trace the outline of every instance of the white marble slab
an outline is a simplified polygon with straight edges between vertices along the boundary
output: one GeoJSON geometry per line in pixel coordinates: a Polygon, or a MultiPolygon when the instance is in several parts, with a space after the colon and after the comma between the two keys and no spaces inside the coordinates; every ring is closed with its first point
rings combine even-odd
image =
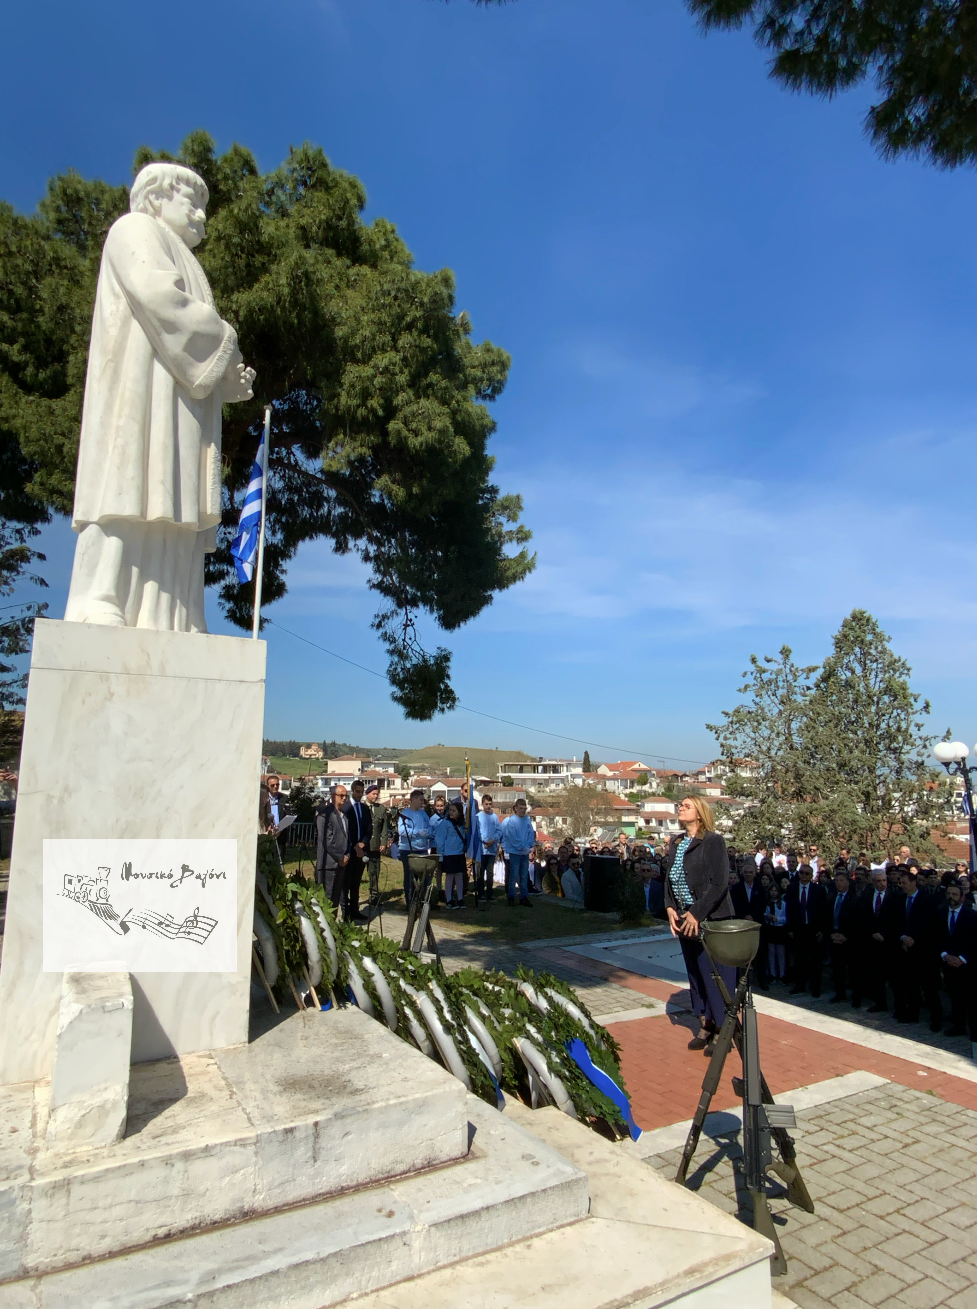
{"type": "Polygon", "coordinates": [[[237,840],[241,872],[237,901],[237,969],[226,974],[133,973],[133,1061],[163,1058],[179,1053],[225,1047],[247,1039],[253,880],[247,875],[256,843],[266,644],[246,639],[38,620],[34,638],[0,980],[0,1085],[51,1076],[62,976],[42,971],[42,843],[44,839],[159,838],[217,838],[237,840]]]}
{"type": "Polygon", "coordinates": [[[68,1149],[116,1143],[124,1133],[128,1108],[133,1002],[128,971],[64,973],[56,1046],[56,1057],[50,1095],[47,1134],[48,1143],[68,1149]]]}

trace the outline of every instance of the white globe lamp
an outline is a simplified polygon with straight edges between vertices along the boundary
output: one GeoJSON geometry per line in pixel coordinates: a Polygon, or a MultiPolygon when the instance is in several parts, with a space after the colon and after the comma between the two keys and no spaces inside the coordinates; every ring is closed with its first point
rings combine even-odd
{"type": "Polygon", "coordinates": [[[968,757],[970,752],[966,744],[959,741],[939,742],[934,748],[934,753],[938,761],[943,764],[960,763],[968,757]]]}

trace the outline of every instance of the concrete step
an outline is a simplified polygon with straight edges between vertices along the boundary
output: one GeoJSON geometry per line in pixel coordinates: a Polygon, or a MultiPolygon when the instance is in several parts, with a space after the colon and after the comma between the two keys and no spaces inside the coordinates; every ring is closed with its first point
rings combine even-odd
{"type": "MultiPolygon", "coordinates": [[[[502,1114],[473,1097],[466,1098],[473,1141],[465,1160],[403,1179],[207,1231],[154,1243],[143,1249],[0,1285],[0,1309],[203,1309],[319,1309],[390,1284],[569,1223],[580,1226],[588,1211],[587,1176],[502,1114]]],[[[108,1215],[90,1206],[84,1216],[94,1236],[100,1232],[108,1215]]],[[[406,1114],[400,1128],[408,1136],[413,1125],[406,1114]]]]}
{"type": "Polygon", "coordinates": [[[585,1220],[455,1264],[349,1301],[347,1309],[650,1309],[665,1305],[679,1309],[773,1309],[769,1263],[772,1244],[693,1193],[665,1179],[621,1149],[553,1109],[532,1111],[511,1102],[505,1113],[588,1175],[591,1211],[585,1220]]]}
{"type": "Polygon", "coordinates": [[[0,1281],[57,1269],[179,1235],[268,1213],[463,1159],[469,1147],[467,1094],[459,1081],[373,1020],[353,1008],[330,1013],[296,1013],[248,1045],[132,1067],[126,1137],[116,1144],[70,1153],[49,1148],[45,1140],[50,1081],[0,1087],[0,1281]]]}

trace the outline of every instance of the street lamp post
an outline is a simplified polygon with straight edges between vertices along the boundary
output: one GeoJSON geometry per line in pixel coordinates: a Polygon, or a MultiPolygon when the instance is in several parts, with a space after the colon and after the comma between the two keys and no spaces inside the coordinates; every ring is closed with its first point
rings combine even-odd
{"type": "Polygon", "coordinates": [[[959,776],[963,778],[966,796],[967,812],[970,831],[970,856],[969,861],[971,873],[975,873],[975,851],[977,851],[977,818],[974,811],[974,796],[971,780],[972,774],[977,773],[977,766],[970,767],[965,762],[970,752],[966,744],[959,741],[939,742],[934,748],[934,754],[950,776],[959,776]]]}

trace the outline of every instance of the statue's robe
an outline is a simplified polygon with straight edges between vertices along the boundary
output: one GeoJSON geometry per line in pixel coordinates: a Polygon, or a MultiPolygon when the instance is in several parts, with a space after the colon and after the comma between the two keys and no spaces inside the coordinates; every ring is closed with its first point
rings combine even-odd
{"type": "Polygon", "coordinates": [[[119,218],[108,233],[102,256],[93,320],[76,480],[73,526],[79,535],[65,619],[169,630],[203,631],[203,555],[215,547],[220,514],[221,380],[232,358],[239,358],[235,331],[217,314],[210,286],[198,261],[176,234],[152,216],[135,212],[119,218]]]}

